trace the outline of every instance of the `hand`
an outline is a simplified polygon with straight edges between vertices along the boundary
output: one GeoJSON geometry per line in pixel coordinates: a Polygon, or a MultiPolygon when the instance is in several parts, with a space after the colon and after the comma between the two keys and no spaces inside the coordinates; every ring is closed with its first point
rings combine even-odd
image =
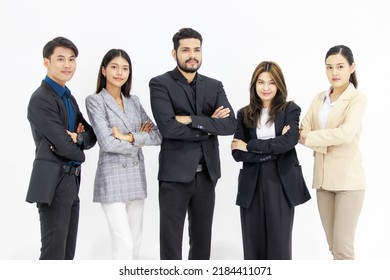
{"type": "Polygon", "coordinates": [[[291,126],[287,125],[283,127],[282,131],[282,135],[283,135],[289,131],[290,127],[291,126]]]}
{"type": "Polygon", "coordinates": [[[132,133],[124,134],[116,127],[112,127],[112,134],[115,138],[133,143],[134,141],[134,137],[132,133]]]}
{"type": "Polygon", "coordinates": [[[77,143],[77,133],[68,131],[67,129],[66,131],[69,136],[70,136],[74,143],[77,143]]]}
{"type": "Polygon", "coordinates": [[[79,123],[77,127],[76,132],[77,134],[85,132],[85,129],[82,123],[79,123]]]}
{"type": "Polygon", "coordinates": [[[303,145],[305,145],[305,142],[307,135],[308,132],[303,132],[305,131],[300,130],[300,133],[298,142],[303,145]]]}
{"type": "Polygon", "coordinates": [[[123,139],[124,135],[117,127],[112,127],[112,134],[115,138],[119,139],[123,139]]]}
{"type": "Polygon", "coordinates": [[[189,116],[177,116],[179,115],[175,116],[176,121],[185,125],[188,125],[192,123],[191,117],[189,116]]]}
{"type": "Polygon", "coordinates": [[[139,132],[150,132],[152,129],[154,125],[151,121],[147,121],[149,122],[142,123],[140,127],[139,132]]]}
{"type": "Polygon", "coordinates": [[[240,151],[248,152],[247,147],[247,143],[246,143],[243,141],[239,139],[234,138],[231,143],[231,150],[242,150],[240,151]]]}
{"type": "Polygon", "coordinates": [[[224,118],[229,117],[230,110],[229,108],[225,108],[222,106],[221,106],[217,108],[211,117],[212,118],[224,118]]]}

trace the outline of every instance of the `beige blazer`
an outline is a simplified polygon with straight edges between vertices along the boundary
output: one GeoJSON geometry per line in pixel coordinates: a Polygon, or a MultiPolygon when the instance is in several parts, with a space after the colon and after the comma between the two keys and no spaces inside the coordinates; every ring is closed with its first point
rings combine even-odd
{"type": "Polygon", "coordinates": [[[359,145],[359,141],[361,132],[362,118],[366,107],[367,101],[366,96],[362,93],[356,90],[351,83],[336,102],[334,108],[328,115],[325,128],[321,130],[320,112],[325,99],[325,91],[315,96],[307,113],[301,123],[301,130],[308,132],[305,145],[314,150],[314,163],[313,186],[316,189],[321,188],[334,191],[341,190],[360,190],[365,188],[365,177],[359,145]]]}

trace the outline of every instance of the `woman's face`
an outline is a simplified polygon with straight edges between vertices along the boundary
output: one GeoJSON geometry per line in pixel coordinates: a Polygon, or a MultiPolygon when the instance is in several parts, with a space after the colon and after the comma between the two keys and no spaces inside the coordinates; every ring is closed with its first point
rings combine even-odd
{"type": "Polygon", "coordinates": [[[107,82],[107,86],[110,87],[120,88],[125,84],[128,79],[130,73],[130,69],[129,64],[123,57],[119,56],[111,60],[107,66],[107,67],[102,69],[102,73],[106,76],[107,82]]]}
{"type": "Polygon", "coordinates": [[[326,60],[326,71],[327,77],[330,83],[333,88],[340,88],[345,87],[349,85],[349,80],[351,75],[355,70],[355,64],[350,65],[345,57],[340,54],[330,55],[326,60]]]}
{"type": "Polygon", "coordinates": [[[277,88],[276,84],[270,75],[269,72],[262,72],[258,77],[258,79],[256,83],[256,91],[258,96],[259,96],[263,103],[264,108],[268,108],[270,105],[272,100],[275,96],[277,92],[277,88]]]}

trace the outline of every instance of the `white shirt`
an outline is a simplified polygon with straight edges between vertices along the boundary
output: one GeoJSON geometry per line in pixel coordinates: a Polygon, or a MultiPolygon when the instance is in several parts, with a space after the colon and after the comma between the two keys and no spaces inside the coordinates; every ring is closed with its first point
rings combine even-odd
{"type": "Polygon", "coordinates": [[[323,105],[320,111],[320,114],[321,128],[325,128],[326,127],[326,123],[329,112],[332,110],[336,101],[335,102],[331,102],[330,97],[331,88],[325,93],[325,97],[323,105]]]}
{"type": "Polygon", "coordinates": [[[262,108],[261,113],[260,119],[256,129],[256,134],[258,139],[266,139],[275,138],[275,126],[274,122],[265,124],[269,118],[269,109],[267,108],[262,108]]]}

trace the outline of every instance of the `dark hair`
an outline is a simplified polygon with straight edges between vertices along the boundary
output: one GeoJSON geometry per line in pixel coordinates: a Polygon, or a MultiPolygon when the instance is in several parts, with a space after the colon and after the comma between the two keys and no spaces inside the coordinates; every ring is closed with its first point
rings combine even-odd
{"type": "Polygon", "coordinates": [[[68,48],[72,50],[77,58],[78,54],[78,50],[74,43],[68,39],[63,37],[57,37],[51,40],[52,41],[47,42],[43,49],[43,58],[51,59],[50,58],[50,57],[54,52],[55,48],[60,47],[68,48]]]}
{"type": "MultiPolygon", "coordinates": [[[[350,48],[344,45],[338,45],[329,49],[327,53],[326,52],[325,60],[325,62],[327,58],[332,55],[340,54],[348,61],[349,65],[352,65],[354,63],[354,59],[353,54],[350,48]]],[[[358,86],[358,82],[357,80],[356,69],[351,75],[349,80],[355,87],[356,89],[358,86]]]]}
{"type": "Polygon", "coordinates": [[[179,40],[180,41],[182,39],[190,39],[192,38],[199,39],[202,46],[202,37],[200,33],[193,29],[189,28],[182,28],[175,34],[174,35],[172,39],[174,46],[174,50],[178,51],[177,50],[180,44],[179,40]]]}
{"type": "Polygon", "coordinates": [[[263,106],[263,102],[258,95],[256,90],[256,86],[258,79],[259,75],[264,72],[268,72],[272,79],[275,83],[277,88],[277,92],[274,98],[272,99],[269,110],[269,118],[266,123],[274,122],[276,113],[284,110],[287,104],[287,89],[283,73],[280,67],[277,63],[270,61],[263,61],[256,67],[253,73],[250,85],[250,103],[245,107],[244,112],[244,124],[248,127],[255,128],[260,119],[261,113],[263,106]]]}
{"type": "Polygon", "coordinates": [[[122,94],[126,97],[130,97],[130,92],[132,84],[132,67],[131,60],[129,56],[124,50],[120,49],[112,49],[107,52],[103,58],[99,68],[97,83],[96,93],[99,93],[102,89],[106,87],[106,83],[107,81],[102,72],[102,68],[104,67],[106,69],[108,65],[113,59],[117,57],[121,57],[125,59],[129,64],[129,75],[128,79],[124,85],[122,85],[121,90],[122,94]]]}

